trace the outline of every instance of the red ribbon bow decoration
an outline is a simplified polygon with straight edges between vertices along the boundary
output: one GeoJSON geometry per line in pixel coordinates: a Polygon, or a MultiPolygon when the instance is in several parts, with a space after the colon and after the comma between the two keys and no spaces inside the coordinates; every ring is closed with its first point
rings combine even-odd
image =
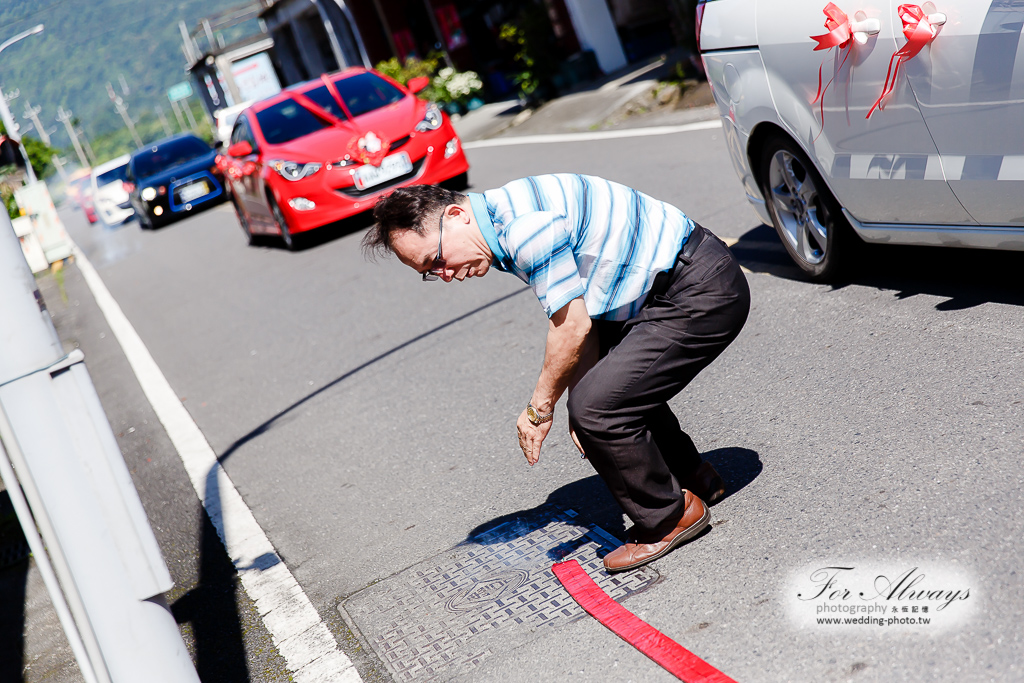
{"type": "Polygon", "coordinates": [[[839,8],[831,2],[824,7],[823,11],[827,17],[825,24],[828,33],[810,37],[818,43],[814,51],[828,49],[838,46],[844,48],[852,36],[852,32],[848,16],[839,8]]]}
{"type": "Polygon", "coordinates": [[[355,137],[350,140],[348,147],[348,152],[351,157],[361,163],[379,167],[390,148],[390,141],[371,131],[360,137],[355,137]]]}
{"type": "MultiPolygon", "coordinates": [[[[837,6],[830,1],[822,10],[826,16],[825,28],[829,31],[825,34],[809,37],[817,42],[814,51],[823,50],[830,50],[837,47],[841,50],[852,46],[852,31],[849,17],[837,6]]],[[[819,67],[817,94],[811,104],[819,103],[823,131],[824,121],[823,98],[828,88],[834,80],[835,76],[822,88],[822,71],[825,60],[823,57],[822,63],[819,67]]],[[[850,53],[848,48],[836,74],[841,70],[850,53]]]]}
{"type": "Polygon", "coordinates": [[[905,4],[898,6],[898,14],[903,24],[903,32],[907,40],[906,44],[895,52],[891,58],[882,92],[865,117],[869,118],[876,109],[880,110],[884,108],[882,101],[892,92],[895,87],[900,67],[903,63],[917,55],[937,34],[937,27],[930,23],[922,7],[916,5],[905,4]]]}

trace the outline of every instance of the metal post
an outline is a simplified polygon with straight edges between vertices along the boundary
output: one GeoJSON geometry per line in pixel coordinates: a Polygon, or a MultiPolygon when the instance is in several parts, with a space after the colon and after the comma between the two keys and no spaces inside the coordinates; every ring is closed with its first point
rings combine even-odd
{"type": "Polygon", "coordinates": [[[92,165],[96,165],[96,156],[92,148],[89,140],[82,129],[80,127],[77,132],[79,138],[82,142],[87,156],[92,165]]]}
{"type": "Polygon", "coordinates": [[[161,107],[158,104],[155,108],[159,120],[165,132],[165,135],[170,136],[172,135],[172,130],[165,116],[161,107]]]}
{"type": "Polygon", "coordinates": [[[171,106],[178,121],[180,128],[182,132],[186,131],[186,125],[184,120],[183,115],[176,101],[171,101],[171,106]]]}
{"type": "Polygon", "coordinates": [[[198,58],[193,49],[193,43],[190,37],[184,20],[180,20],[178,25],[182,36],[183,44],[183,49],[190,66],[196,62],[198,58]]]}
{"type": "Polygon", "coordinates": [[[130,132],[132,138],[135,143],[137,148],[141,148],[143,144],[137,133],[133,122],[127,111],[127,105],[125,105],[121,97],[115,94],[112,84],[108,81],[107,88],[108,95],[114,104],[116,110],[122,118],[130,132]]]}
{"type": "Polygon", "coordinates": [[[28,101],[26,99],[24,118],[27,118],[31,120],[35,126],[40,138],[45,145],[50,146],[51,140],[48,133],[43,125],[40,121],[38,116],[41,111],[41,106],[31,107],[28,101]]]}
{"type": "Polygon", "coordinates": [[[67,174],[64,168],[64,160],[60,158],[56,153],[51,156],[51,160],[58,172],[61,177],[62,181],[66,184],[69,179],[67,174]]]}
{"type": "Polygon", "coordinates": [[[208,41],[210,46],[210,53],[213,53],[216,49],[216,44],[210,23],[207,19],[203,19],[202,24],[208,41]]]}
{"type": "Polygon", "coordinates": [[[380,0],[373,0],[378,19],[380,21],[386,37],[388,41],[391,51],[395,58],[400,60],[400,56],[388,20],[387,22],[386,14],[383,10],[380,0]]]}
{"type": "Polygon", "coordinates": [[[7,136],[15,142],[20,150],[25,163],[27,177],[30,184],[36,183],[37,179],[24,146],[21,143],[21,138],[17,131],[17,125],[14,121],[7,105],[6,99],[0,89],[0,116],[7,131],[7,136]]]}
{"type": "Polygon", "coordinates": [[[222,55],[215,58],[215,62],[216,68],[227,87],[227,93],[231,98],[234,104],[239,104],[243,102],[242,96],[231,71],[231,61],[226,57],[222,55]]]}
{"type": "Polygon", "coordinates": [[[83,168],[89,167],[90,165],[86,158],[85,154],[72,124],[72,111],[63,109],[61,105],[58,109],[58,114],[56,120],[63,123],[72,142],[83,168]]]}
{"type": "Polygon", "coordinates": [[[156,681],[171,683],[200,683],[175,621],[162,596],[173,586],[141,503],[79,351],[66,355],[41,300],[9,218],[0,215],[0,327],[0,461],[0,473],[9,492],[24,491],[24,500],[12,493],[18,516],[33,550],[86,680],[101,683],[156,681]]]}
{"type": "Polygon", "coordinates": [[[451,68],[455,68],[449,54],[448,47],[438,24],[434,10],[430,0],[423,0],[426,11],[439,45],[441,45],[442,51],[446,65],[451,68]]]}
{"type": "MultiPolygon", "coordinates": [[[[21,150],[26,166],[26,173],[29,179],[30,183],[36,182],[35,174],[23,145],[20,144],[20,137],[17,133],[17,128],[12,118],[5,99],[0,89],[0,115],[7,130],[8,136],[16,142],[21,150]]],[[[20,41],[25,38],[42,32],[44,28],[44,24],[39,24],[30,29],[16,35],[0,44],[0,52],[15,43],[20,41]]]]}
{"type": "Polygon", "coordinates": [[[193,132],[197,132],[197,123],[192,112],[188,98],[183,98],[180,103],[180,105],[185,111],[187,117],[190,123],[191,128],[193,132]]]}
{"type": "Polygon", "coordinates": [[[327,33],[330,45],[339,69],[340,70],[352,65],[348,64],[342,51],[332,22],[325,9],[321,4],[320,0],[310,0],[316,8],[327,33]]]}
{"type": "MultiPolygon", "coordinates": [[[[360,29],[351,12],[344,0],[333,0],[343,13],[349,25],[348,28],[356,43],[364,67],[368,69],[373,67],[363,42],[360,29]]],[[[385,26],[386,34],[393,51],[397,57],[397,52],[395,48],[393,38],[390,34],[390,30],[385,26]]],[[[377,5],[379,11],[379,0],[375,0],[377,5]]]]}

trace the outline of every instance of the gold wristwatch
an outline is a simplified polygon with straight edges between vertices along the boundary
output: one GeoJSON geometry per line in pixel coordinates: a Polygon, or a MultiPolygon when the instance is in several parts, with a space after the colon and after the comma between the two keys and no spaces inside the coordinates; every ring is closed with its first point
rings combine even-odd
{"type": "Polygon", "coordinates": [[[531,423],[536,426],[552,420],[553,418],[554,411],[544,415],[538,413],[535,407],[533,406],[531,401],[527,407],[527,416],[531,423]]]}

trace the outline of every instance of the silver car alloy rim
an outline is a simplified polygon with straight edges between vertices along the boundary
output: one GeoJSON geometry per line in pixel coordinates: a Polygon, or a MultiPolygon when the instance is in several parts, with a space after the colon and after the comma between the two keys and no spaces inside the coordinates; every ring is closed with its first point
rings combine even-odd
{"type": "Polygon", "coordinates": [[[292,237],[289,230],[283,213],[275,201],[273,207],[272,207],[275,219],[281,232],[282,239],[287,246],[291,246],[292,242],[292,237]]]}
{"type": "Polygon", "coordinates": [[[786,150],[778,150],[772,158],[769,169],[769,182],[776,215],[781,224],[783,234],[790,246],[801,259],[812,265],[820,264],[827,254],[827,229],[822,222],[819,193],[810,174],[798,158],[786,150]]]}

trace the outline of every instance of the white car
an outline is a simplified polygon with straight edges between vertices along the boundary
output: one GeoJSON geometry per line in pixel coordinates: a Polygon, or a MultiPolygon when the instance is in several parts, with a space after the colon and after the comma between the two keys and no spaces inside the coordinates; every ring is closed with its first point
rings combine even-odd
{"type": "Polygon", "coordinates": [[[229,143],[229,139],[235,123],[240,113],[257,100],[249,100],[239,104],[217,110],[214,114],[216,135],[218,140],[226,147],[229,143]]]}
{"type": "Polygon", "coordinates": [[[944,0],[940,6],[899,4],[898,0],[838,0],[834,6],[826,0],[699,0],[698,35],[702,59],[722,117],[728,150],[748,197],[761,219],[775,226],[790,256],[812,279],[828,279],[847,255],[856,235],[866,242],[1024,250],[1024,3],[998,0],[944,0]]]}
{"type": "Polygon", "coordinates": [[[127,175],[127,167],[131,154],[126,154],[99,165],[94,168],[91,175],[91,182],[95,209],[100,219],[108,226],[118,225],[131,218],[134,214],[129,194],[124,185],[127,175]]]}

